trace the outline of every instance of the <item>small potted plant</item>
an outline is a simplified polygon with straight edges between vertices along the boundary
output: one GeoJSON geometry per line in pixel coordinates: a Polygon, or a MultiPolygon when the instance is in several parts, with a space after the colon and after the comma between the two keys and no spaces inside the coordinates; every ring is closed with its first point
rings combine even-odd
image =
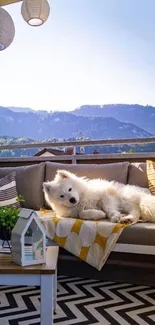
{"type": "MultiPolygon", "coordinates": [[[[8,244],[9,240],[10,242],[11,236],[11,232],[18,219],[19,211],[20,213],[21,208],[17,208],[12,206],[7,206],[5,207],[0,207],[0,238],[3,242],[3,244],[6,240],[8,244]]],[[[18,202],[23,202],[24,200],[22,196],[19,196],[18,198],[18,202]]]]}

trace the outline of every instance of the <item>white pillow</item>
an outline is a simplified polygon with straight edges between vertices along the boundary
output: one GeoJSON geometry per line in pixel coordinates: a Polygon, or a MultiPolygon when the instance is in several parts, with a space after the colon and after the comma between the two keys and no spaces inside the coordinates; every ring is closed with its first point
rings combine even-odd
{"type": "Polygon", "coordinates": [[[6,176],[0,179],[0,207],[4,207],[9,206],[13,207],[18,208],[20,207],[20,203],[17,201],[18,197],[18,195],[16,187],[16,172],[14,171],[12,172],[6,176]]]}

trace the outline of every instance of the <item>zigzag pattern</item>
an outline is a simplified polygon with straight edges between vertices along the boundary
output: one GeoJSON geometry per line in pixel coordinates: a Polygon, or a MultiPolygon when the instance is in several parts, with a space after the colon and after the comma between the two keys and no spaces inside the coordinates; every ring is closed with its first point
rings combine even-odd
{"type": "MultiPolygon", "coordinates": [[[[60,325],[70,325],[74,324],[85,325],[94,324],[103,325],[138,325],[155,324],[155,288],[144,286],[137,286],[129,284],[118,284],[111,282],[104,282],[95,280],[76,278],[71,278],[63,276],[58,276],[58,301],[57,312],[55,316],[55,324],[60,325]]],[[[39,287],[12,287],[0,286],[0,325],[40,325],[40,291],[39,287]]]]}

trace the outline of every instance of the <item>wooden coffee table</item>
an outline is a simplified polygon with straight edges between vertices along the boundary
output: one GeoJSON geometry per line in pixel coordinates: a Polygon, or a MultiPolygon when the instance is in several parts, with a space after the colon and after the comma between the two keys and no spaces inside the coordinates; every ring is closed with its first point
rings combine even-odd
{"type": "Polygon", "coordinates": [[[59,248],[58,246],[52,246],[47,248],[47,253],[46,251],[47,257],[46,264],[29,266],[27,267],[22,267],[12,262],[11,255],[5,254],[0,254],[0,285],[15,285],[19,286],[24,285],[40,286],[41,290],[41,320],[40,325],[53,325],[53,310],[56,309],[57,287],[57,264],[59,248]]]}

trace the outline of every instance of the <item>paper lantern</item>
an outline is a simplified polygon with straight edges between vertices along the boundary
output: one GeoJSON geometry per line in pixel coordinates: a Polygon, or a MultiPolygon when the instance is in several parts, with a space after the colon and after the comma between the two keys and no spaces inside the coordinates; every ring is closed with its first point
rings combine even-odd
{"type": "Polygon", "coordinates": [[[41,223],[36,212],[29,209],[24,208],[19,212],[19,217],[11,233],[12,255],[12,260],[16,263],[20,265],[25,266],[37,264],[42,264],[46,262],[46,233],[45,229],[41,223]]]}
{"type": "Polygon", "coordinates": [[[48,0],[23,0],[23,2],[21,8],[21,13],[23,17],[23,18],[29,25],[34,26],[39,26],[41,25],[48,19],[50,11],[50,7],[48,2],[46,1],[48,0]]]}
{"type": "Polygon", "coordinates": [[[14,38],[15,34],[15,28],[14,23],[11,17],[7,11],[0,7],[0,51],[1,51],[7,48],[12,42],[14,38]]]}

